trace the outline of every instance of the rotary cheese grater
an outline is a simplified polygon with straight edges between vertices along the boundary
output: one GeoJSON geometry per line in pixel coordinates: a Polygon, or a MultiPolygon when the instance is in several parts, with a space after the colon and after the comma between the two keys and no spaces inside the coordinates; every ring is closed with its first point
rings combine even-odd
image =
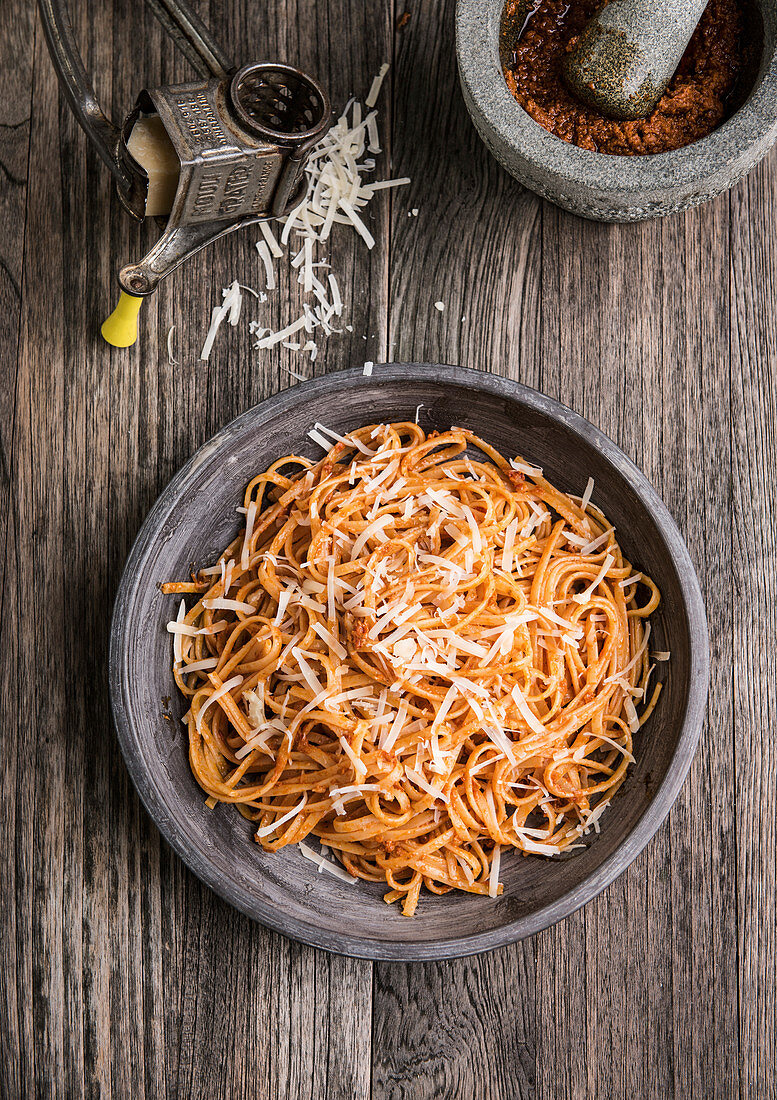
{"type": "Polygon", "coordinates": [[[224,234],[262,220],[283,216],[304,197],[307,184],[304,170],[308,154],[331,124],[329,98],[316,82],[292,66],[279,63],[251,63],[238,68],[231,64],[199,19],[178,0],[145,0],[201,77],[193,82],[141,90],[135,105],[120,128],[103,114],[82,61],[63,0],[38,0],[48,47],[62,88],[80,125],[113,175],[121,203],[135,221],[160,213],[161,237],[143,259],[123,267],[117,276],[122,293],[119,305],[103,327],[103,336],[118,347],[134,343],[137,333],[137,314],[143,298],[155,290],[159,282],[195,253],[224,234]]]}

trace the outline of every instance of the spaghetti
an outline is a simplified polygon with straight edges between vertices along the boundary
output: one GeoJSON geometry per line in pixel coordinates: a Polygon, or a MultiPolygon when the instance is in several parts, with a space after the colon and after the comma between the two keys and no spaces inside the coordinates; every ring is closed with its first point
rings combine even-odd
{"type": "Polygon", "coordinates": [[[210,804],[232,803],[254,824],[256,841],[270,853],[290,844],[341,877],[386,883],[386,902],[401,901],[404,915],[414,914],[422,886],[437,895],[455,889],[494,897],[501,892],[500,861],[504,849],[551,856],[579,846],[624,779],[632,757],[632,736],[655,706],[661,683],[650,692],[649,616],[660,602],[656,585],[626,562],[608,520],[590,501],[592,482],[581,499],[563,494],[524,461],[508,461],[480,438],[461,428],[428,435],[414,422],[362,427],[343,438],[319,425],[309,434],[328,452],[320,462],[286,456],[252,479],[244,494],[245,527],[214,565],[161,589],[197,597],[168,627],[174,637],[174,676],[189,705],[186,717],[191,767],[210,804]],[[312,834],[335,856],[336,863],[303,843],[312,834]]]}

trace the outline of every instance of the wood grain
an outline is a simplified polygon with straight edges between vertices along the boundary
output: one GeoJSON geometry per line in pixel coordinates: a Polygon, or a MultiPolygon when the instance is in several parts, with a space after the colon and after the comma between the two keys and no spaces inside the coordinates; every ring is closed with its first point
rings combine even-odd
{"type": "MultiPolygon", "coordinates": [[[[315,373],[379,359],[456,362],[514,377],[563,400],[606,430],[652,478],[685,534],[706,595],[714,668],[707,728],[693,770],[667,823],[628,872],[581,912],[532,940],[482,957],[440,965],[371,964],[324,955],[253,925],[201,886],[159,838],[128,781],[108,716],[105,657],[110,608],[125,554],[152,499],[197,446],[234,415],[312,368],[285,348],[256,353],[243,327],[222,331],[209,363],[198,359],[209,309],[231,279],[261,286],[251,239],[234,236],[194,260],[145,305],[142,340],[134,350],[108,351],[95,332],[112,304],[119,263],[146,251],[154,229],[131,227],[120,212],[105,172],[61,101],[29,0],[6,0],[0,44],[0,430],[0,610],[5,628],[0,665],[3,807],[0,817],[0,1097],[222,1097],[519,1100],[775,1100],[776,864],[775,613],[775,357],[777,353],[776,155],[727,196],[683,216],[627,228],[581,222],[520,189],[485,152],[459,96],[453,53],[453,0],[391,5],[359,0],[289,0],[257,10],[245,0],[214,0],[199,10],[239,59],[278,56],[306,67],[326,84],[336,105],[366,88],[383,60],[394,60],[383,98],[384,171],[412,177],[410,188],[382,195],[374,210],[372,253],[349,233],[333,236],[329,257],[338,273],[353,328],[322,346],[315,373]],[[167,361],[167,333],[173,324],[177,366],[167,361]]],[[[189,73],[142,7],[107,1],[71,11],[101,97],[120,118],[144,83],[185,79],[189,73]]],[[[279,263],[280,292],[268,303],[270,324],[292,318],[299,291],[291,273],[279,263]]]]}
{"type": "MultiPolygon", "coordinates": [[[[17,622],[18,608],[15,580],[15,558],[18,552],[18,509],[13,482],[13,436],[18,395],[17,367],[22,315],[23,267],[30,131],[30,105],[32,82],[33,19],[26,0],[12,0],[6,9],[10,32],[0,37],[0,263],[0,298],[4,306],[0,314],[0,345],[3,360],[0,369],[0,547],[0,617],[3,622],[17,622]]],[[[21,1095],[28,1079],[22,1052],[30,1047],[30,1026],[24,1031],[19,1025],[20,973],[15,950],[18,935],[25,936],[25,914],[18,901],[29,886],[26,876],[30,864],[19,868],[13,858],[7,858],[3,870],[4,889],[0,893],[0,925],[4,944],[0,990],[0,1095],[21,1095]]],[[[19,671],[19,640],[17,631],[11,629],[3,643],[0,667],[0,697],[13,700],[19,671]]],[[[0,761],[0,774],[3,792],[16,788],[20,727],[11,710],[9,719],[3,722],[8,743],[0,761]]],[[[15,801],[8,799],[0,816],[0,844],[4,853],[15,853],[17,840],[17,818],[15,801]]]]}
{"type": "Polygon", "coordinates": [[[773,503],[777,486],[777,450],[774,433],[777,404],[773,366],[777,344],[777,326],[772,306],[777,292],[777,261],[769,234],[758,232],[760,225],[773,226],[775,211],[773,174],[763,165],[732,197],[731,239],[741,243],[731,256],[731,429],[733,508],[732,568],[734,583],[733,636],[736,659],[733,690],[735,828],[739,990],[740,1085],[742,1098],[765,1097],[772,1100],[777,1093],[774,1041],[776,1026],[777,949],[774,914],[777,901],[777,822],[764,808],[777,787],[777,746],[773,714],[776,695],[774,629],[777,614],[773,594],[777,549],[773,519],[773,503]]]}

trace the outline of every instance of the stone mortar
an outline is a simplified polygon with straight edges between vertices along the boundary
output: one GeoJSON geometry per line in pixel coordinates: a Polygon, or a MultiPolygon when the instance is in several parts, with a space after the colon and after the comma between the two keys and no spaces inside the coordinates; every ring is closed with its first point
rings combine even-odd
{"type": "Polygon", "coordinates": [[[515,100],[506,84],[500,63],[499,38],[504,0],[456,0],[456,50],[464,100],[482,140],[505,169],[530,190],[581,216],[599,221],[628,222],[663,216],[701,204],[734,185],[763,158],[777,139],[777,0],[758,0],[764,26],[763,57],[753,88],[743,107],[709,136],[681,149],[662,154],[639,156],[613,156],[584,150],[557,138],[532,119],[515,100]]]}

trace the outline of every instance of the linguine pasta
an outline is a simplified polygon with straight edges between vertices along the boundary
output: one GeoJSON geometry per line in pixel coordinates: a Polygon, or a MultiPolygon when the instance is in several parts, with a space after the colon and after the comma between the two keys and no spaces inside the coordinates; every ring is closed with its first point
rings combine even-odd
{"type": "Polygon", "coordinates": [[[506,848],[549,857],[579,846],[623,781],[632,758],[632,736],[654,708],[661,684],[650,689],[649,616],[659,604],[659,590],[624,559],[611,525],[588,498],[566,496],[520,459],[511,462],[463,428],[428,435],[414,422],[363,427],[343,438],[317,424],[311,436],[329,452],[320,462],[287,455],[253,478],[244,493],[245,528],[212,567],[162,587],[163,593],[191,593],[196,601],[173,621],[175,679],[187,702],[190,765],[210,804],[232,803],[254,824],[257,843],[271,853],[291,843],[339,877],[384,883],[386,902],[401,901],[404,914],[413,915],[422,889],[498,895],[501,854],[506,848]],[[312,836],[321,841],[323,856],[304,842],[312,836]]]}

